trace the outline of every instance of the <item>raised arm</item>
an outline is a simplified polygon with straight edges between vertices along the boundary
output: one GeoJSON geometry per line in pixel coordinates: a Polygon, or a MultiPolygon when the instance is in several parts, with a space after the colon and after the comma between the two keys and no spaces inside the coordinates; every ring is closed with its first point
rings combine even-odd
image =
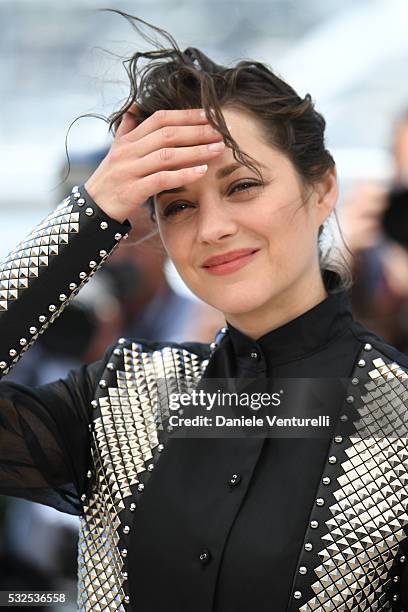
{"type": "Polygon", "coordinates": [[[63,200],[8,256],[0,265],[0,376],[6,374],[22,355],[60,314],[72,298],[93,275],[127,234],[131,227],[129,222],[120,223],[106,215],[91,199],[83,186],[74,188],[72,194],[63,200]]]}
{"type": "MultiPolygon", "coordinates": [[[[134,113],[125,113],[109,153],[85,184],[78,187],[21,242],[0,266],[0,374],[4,376],[38,337],[53,321],[127,234],[140,206],[150,197],[162,190],[174,188],[197,180],[207,169],[207,165],[195,166],[219,155],[219,151],[208,150],[207,143],[221,140],[221,135],[214,132],[200,109],[158,112],[140,123],[134,113]]],[[[89,424],[95,387],[110,353],[109,348],[101,361],[72,371],[65,378],[40,387],[33,388],[6,381],[0,382],[0,494],[13,495],[47,504],[65,512],[81,514],[81,496],[86,489],[90,460],[89,424]]]]}
{"type": "MultiPolygon", "coordinates": [[[[73,297],[103,263],[126,235],[131,226],[128,222],[120,223],[106,215],[81,186],[73,189],[72,193],[31,232],[0,265],[0,372],[3,377],[45,329],[51,324],[73,297]]],[[[106,359],[71,371],[66,378],[37,388],[32,388],[5,380],[0,383],[0,494],[21,497],[46,504],[68,513],[79,514],[81,510],[80,496],[85,489],[90,446],[88,424],[95,380],[106,359]]]]}

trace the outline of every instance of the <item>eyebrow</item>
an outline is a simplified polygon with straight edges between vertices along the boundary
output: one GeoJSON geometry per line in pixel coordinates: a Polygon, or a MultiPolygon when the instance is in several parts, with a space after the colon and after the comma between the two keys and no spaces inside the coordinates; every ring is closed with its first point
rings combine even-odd
{"type": "MultiPolygon", "coordinates": [[[[215,177],[218,181],[230,175],[239,168],[244,167],[242,163],[235,163],[221,168],[216,171],[215,177]]],[[[186,186],[180,186],[180,187],[164,190],[156,194],[155,197],[158,198],[163,195],[168,194],[177,194],[186,191],[186,186]]],[[[268,168],[259,162],[257,162],[257,165],[264,169],[268,168]]]]}

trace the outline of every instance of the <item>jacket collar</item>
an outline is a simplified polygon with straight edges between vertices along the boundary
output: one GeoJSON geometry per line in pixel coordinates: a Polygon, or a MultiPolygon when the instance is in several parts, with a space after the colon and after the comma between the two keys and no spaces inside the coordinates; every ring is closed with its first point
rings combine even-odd
{"type": "Polygon", "coordinates": [[[263,353],[269,363],[282,363],[294,360],[321,349],[346,330],[353,321],[352,310],[350,300],[346,291],[340,291],[335,293],[330,293],[327,298],[309,310],[283,325],[268,332],[255,340],[246,335],[227,322],[228,334],[231,340],[234,351],[238,358],[244,358],[253,352],[263,353]]]}

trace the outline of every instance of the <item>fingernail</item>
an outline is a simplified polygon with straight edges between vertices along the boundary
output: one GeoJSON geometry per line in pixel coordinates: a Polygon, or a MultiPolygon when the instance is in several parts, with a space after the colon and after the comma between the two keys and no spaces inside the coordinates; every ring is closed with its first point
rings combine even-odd
{"type": "Polygon", "coordinates": [[[201,111],[200,115],[202,119],[206,119],[206,113],[205,111],[201,111]]]}
{"type": "Polygon", "coordinates": [[[221,142],[212,143],[208,145],[208,150],[213,151],[220,151],[225,148],[225,144],[223,141],[219,141],[221,142]]]}
{"type": "Polygon", "coordinates": [[[194,172],[201,174],[203,174],[207,171],[208,167],[208,165],[206,164],[200,166],[194,167],[194,172]]]}

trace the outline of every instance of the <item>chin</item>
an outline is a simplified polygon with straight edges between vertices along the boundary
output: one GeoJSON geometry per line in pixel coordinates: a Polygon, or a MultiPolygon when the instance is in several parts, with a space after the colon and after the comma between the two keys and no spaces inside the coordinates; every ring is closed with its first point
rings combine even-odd
{"type": "Polygon", "coordinates": [[[244,293],[240,291],[241,295],[233,296],[231,290],[229,294],[222,296],[218,291],[218,295],[208,296],[202,299],[218,310],[226,314],[235,315],[242,315],[256,310],[265,304],[269,297],[264,296],[254,296],[253,292],[248,291],[244,293]]]}

